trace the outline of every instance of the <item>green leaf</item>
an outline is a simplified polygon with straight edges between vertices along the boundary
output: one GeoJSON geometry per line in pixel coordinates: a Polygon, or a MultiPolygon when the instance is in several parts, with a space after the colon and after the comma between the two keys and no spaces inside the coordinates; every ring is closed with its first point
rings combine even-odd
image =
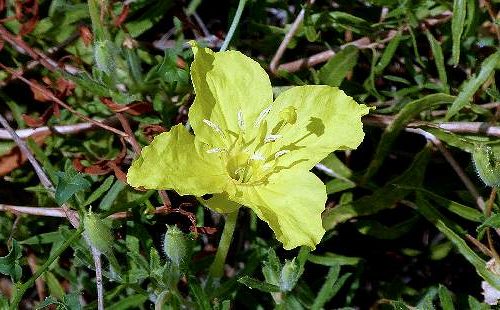
{"type": "MultiPolygon", "coordinates": [[[[173,5],[173,1],[169,0],[161,1],[147,6],[146,8],[147,10],[140,16],[128,22],[124,25],[131,36],[135,38],[139,36],[151,28],[160,21],[164,14],[166,14],[171,6],[173,5]]],[[[148,3],[147,1],[143,3],[148,3]]]]}
{"type": "Polygon", "coordinates": [[[63,297],[65,293],[59,281],[52,272],[48,271],[44,272],[44,277],[48,287],[50,295],[58,299],[59,301],[63,297]]]}
{"type": "Polygon", "coordinates": [[[49,244],[51,243],[60,242],[62,239],[61,233],[58,231],[54,232],[52,232],[39,234],[28,238],[24,240],[19,242],[20,244],[31,245],[49,244]]]}
{"type": "Polygon", "coordinates": [[[89,205],[98,199],[105,193],[109,190],[114,180],[114,176],[110,175],[112,176],[107,177],[103,183],[90,195],[84,203],[83,206],[87,206],[89,205]]]}
{"type": "Polygon", "coordinates": [[[454,310],[453,301],[451,294],[447,288],[442,285],[439,285],[438,292],[440,302],[443,310],[454,310]]]}
{"type": "Polygon", "coordinates": [[[477,228],[478,233],[482,232],[485,228],[489,227],[494,228],[500,228],[500,214],[494,214],[489,217],[478,227],[477,228]]]}
{"type": "Polygon", "coordinates": [[[111,310],[121,310],[132,309],[136,309],[140,308],[148,298],[148,295],[142,294],[135,294],[123,298],[119,301],[107,307],[106,308],[106,309],[111,310]]]}
{"type": "Polygon", "coordinates": [[[328,175],[332,177],[339,178],[350,178],[353,174],[351,169],[344,164],[335,154],[336,153],[332,153],[324,158],[320,163],[316,165],[316,168],[328,175]],[[324,167],[320,166],[323,165],[324,167]]]}
{"type": "Polygon", "coordinates": [[[281,264],[274,250],[270,249],[268,253],[267,258],[263,263],[262,272],[267,283],[269,283],[275,285],[279,285],[280,273],[280,272],[282,268],[281,264]]]}
{"type": "Polygon", "coordinates": [[[346,221],[354,217],[374,214],[382,210],[393,207],[399,201],[413,191],[403,187],[410,185],[421,184],[425,173],[425,168],[430,157],[430,148],[426,147],[419,152],[409,168],[399,176],[393,179],[381,188],[376,190],[372,195],[368,195],[346,204],[342,204],[334,208],[327,209],[323,214],[323,225],[326,230],[331,230],[338,224],[346,221]]]}
{"type": "Polygon", "coordinates": [[[453,5],[452,30],[452,58],[451,63],[458,66],[460,56],[460,52],[461,40],[462,34],[465,27],[466,7],[466,0],[454,0],[453,5]]]}
{"type": "Polygon", "coordinates": [[[245,285],[246,286],[251,289],[256,289],[265,292],[271,293],[280,292],[280,290],[279,286],[278,286],[264,282],[257,280],[248,276],[244,276],[240,278],[239,277],[238,282],[245,285]]]}
{"type": "Polygon", "coordinates": [[[65,203],[74,195],[79,192],[83,191],[87,189],[91,186],[90,182],[85,179],[84,175],[73,170],[68,170],[70,171],[64,172],[60,171],[56,173],[58,180],[57,186],[56,188],[55,199],[58,204],[61,205],[65,203]]]}
{"type": "Polygon", "coordinates": [[[360,233],[374,237],[380,239],[388,240],[392,240],[397,239],[406,234],[414,227],[418,220],[418,216],[409,219],[400,223],[389,227],[380,223],[380,222],[373,220],[364,220],[360,219],[354,224],[360,233]]]}
{"type": "Polygon", "coordinates": [[[430,31],[426,31],[426,35],[431,47],[432,52],[434,59],[435,64],[437,69],[439,78],[442,84],[443,90],[447,94],[449,93],[447,77],[444,60],[443,51],[442,53],[441,43],[436,40],[430,31]]]}
{"type": "Polygon", "coordinates": [[[421,112],[436,106],[453,102],[454,97],[446,94],[432,94],[406,104],[396,116],[392,122],[385,130],[376,149],[375,154],[363,178],[366,181],[376,174],[392,147],[401,130],[417,115],[421,112]]]}
{"type": "Polygon", "coordinates": [[[357,187],[355,183],[351,181],[347,181],[343,179],[335,179],[326,183],[326,191],[328,195],[339,192],[340,192],[357,187]]]}
{"type": "Polygon", "coordinates": [[[198,309],[203,310],[212,310],[212,309],[209,298],[201,286],[197,283],[195,279],[192,279],[189,284],[189,288],[190,292],[193,297],[198,309]]]}
{"type": "Polygon", "coordinates": [[[442,207],[453,213],[458,215],[468,220],[476,222],[482,222],[483,218],[483,214],[475,208],[469,207],[446,198],[429,191],[422,188],[409,186],[401,186],[401,187],[414,190],[424,194],[435,202],[442,207]]]}
{"type": "MultiPolygon", "coordinates": [[[[473,77],[464,83],[462,90],[453,102],[446,115],[447,120],[456,114],[468,103],[469,103],[476,91],[482,86],[495,70],[495,69],[500,63],[500,51],[497,51],[485,59],[481,65],[481,69],[477,76],[473,77]]],[[[464,0],[457,0],[460,1],[466,1],[464,0]]]]}
{"type": "Polygon", "coordinates": [[[101,199],[101,201],[99,205],[99,209],[104,210],[110,210],[113,204],[116,200],[121,191],[126,187],[126,183],[123,182],[117,179],[110,189],[106,192],[105,196],[101,199]]]}
{"type": "Polygon", "coordinates": [[[361,258],[357,257],[350,257],[337,254],[328,252],[321,256],[311,254],[308,259],[309,262],[320,265],[333,267],[339,265],[339,266],[346,265],[357,265],[361,260],[361,258]]]}
{"type": "Polygon", "coordinates": [[[373,70],[375,75],[382,73],[385,68],[389,65],[392,59],[393,58],[402,38],[402,36],[401,32],[398,32],[389,42],[389,43],[382,54],[381,58],[375,66],[373,70]]]}
{"type": "Polygon", "coordinates": [[[331,267],[327,275],[326,279],[312,305],[310,309],[317,310],[323,309],[325,304],[335,296],[345,283],[346,281],[351,275],[350,273],[344,274],[339,280],[338,278],[340,267],[331,267]]]}
{"type": "Polygon", "coordinates": [[[319,71],[318,77],[321,83],[331,86],[340,86],[340,85],[348,73],[348,72],[352,70],[357,63],[357,61],[359,54],[359,50],[354,46],[350,45],[341,50],[337,53],[331,58],[328,61],[319,71]]]}
{"type": "Polygon", "coordinates": [[[19,263],[19,259],[20,259],[22,255],[21,248],[16,240],[12,238],[12,246],[9,252],[6,256],[0,258],[0,273],[6,275],[10,276],[13,282],[18,282],[21,278],[22,273],[22,269],[19,263]]]}

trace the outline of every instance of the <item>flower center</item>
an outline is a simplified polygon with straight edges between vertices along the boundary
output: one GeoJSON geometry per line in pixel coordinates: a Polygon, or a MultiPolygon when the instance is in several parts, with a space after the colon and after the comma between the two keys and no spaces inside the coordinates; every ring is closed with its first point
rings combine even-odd
{"type": "Polygon", "coordinates": [[[219,154],[225,162],[228,175],[234,180],[239,183],[255,184],[265,181],[277,168],[279,159],[291,151],[279,147],[279,141],[282,137],[283,131],[295,124],[297,117],[296,111],[294,107],[288,107],[279,112],[280,121],[274,126],[268,126],[266,119],[271,110],[270,106],[261,112],[251,126],[253,126],[254,137],[248,135],[242,110],[237,113],[239,132],[235,133],[229,131],[225,132],[223,128],[208,120],[203,120],[206,125],[210,128],[225,141],[225,146],[229,145],[229,148],[217,146],[209,146],[206,153],[219,154]]]}

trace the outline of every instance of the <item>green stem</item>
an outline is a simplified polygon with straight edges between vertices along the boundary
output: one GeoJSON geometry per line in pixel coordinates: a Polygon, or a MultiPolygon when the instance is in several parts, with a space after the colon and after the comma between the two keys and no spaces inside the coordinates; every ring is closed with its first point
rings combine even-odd
{"type": "Polygon", "coordinates": [[[229,30],[223,43],[220,49],[221,52],[226,50],[233,36],[238,24],[245,6],[246,2],[246,0],[239,0],[238,6],[236,12],[229,30]]]}
{"type": "Polygon", "coordinates": [[[223,276],[224,266],[228,252],[232,239],[236,224],[238,215],[238,211],[236,211],[226,215],[224,227],[214,261],[210,267],[209,273],[210,277],[219,278],[223,276]]]}
{"type": "Polygon", "coordinates": [[[80,237],[84,229],[82,224],[57,250],[55,250],[53,254],[49,258],[32,276],[28,281],[20,285],[16,291],[11,302],[10,309],[14,310],[19,308],[19,304],[23,296],[29,288],[33,286],[35,282],[51,265],[71,244],[80,237]]]}

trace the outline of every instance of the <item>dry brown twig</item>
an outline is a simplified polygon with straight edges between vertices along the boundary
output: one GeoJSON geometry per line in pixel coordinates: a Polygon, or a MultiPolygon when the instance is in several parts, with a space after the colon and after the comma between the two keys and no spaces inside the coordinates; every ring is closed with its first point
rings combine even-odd
{"type": "MultiPolygon", "coordinates": [[[[61,69],[57,62],[47,56],[42,52],[30,46],[19,37],[11,33],[11,32],[1,25],[0,26],[0,36],[2,39],[10,44],[17,50],[21,53],[26,54],[32,58],[35,62],[30,63],[27,68],[34,66],[37,62],[39,63],[51,71],[55,71],[61,69]]],[[[64,64],[62,68],[65,71],[70,74],[75,74],[80,72],[81,70],[77,69],[77,68],[67,64],[64,64]]]]}
{"type": "Polygon", "coordinates": [[[20,75],[16,74],[14,70],[0,63],[0,67],[8,72],[28,85],[33,89],[39,91],[44,94],[48,98],[66,109],[80,118],[85,120],[101,128],[126,138],[127,134],[124,132],[100,122],[93,119],[77,111],[54,95],[51,91],[41,86],[34,83],[20,75]]]}

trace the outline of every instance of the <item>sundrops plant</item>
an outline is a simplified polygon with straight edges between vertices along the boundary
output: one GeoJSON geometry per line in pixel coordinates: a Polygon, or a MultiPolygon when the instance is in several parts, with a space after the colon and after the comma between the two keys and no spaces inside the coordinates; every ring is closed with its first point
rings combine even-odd
{"type": "Polygon", "coordinates": [[[216,52],[193,45],[194,61],[191,66],[191,76],[196,95],[194,102],[189,111],[189,123],[195,132],[193,136],[183,124],[176,125],[168,132],[158,135],[150,145],[145,147],[128,171],[127,178],[129,185],[151,189],[172,189],[182,195],[193,195],[199,197],[205,194],[213,194],[212,198],[202,201],[212,210],[222,213],[233,213],[241,206],[248,206],[263,220],[268,223],[285,249],[291,249],[304,245],[313,248],[319,243],[324,233],[321,217],[327,197],[324,183],[309,170],[322,159],[335,150],[355,149],[363,139],[361,117],[370,110],[364,105],[358,104],[338,88],[327,86],[303,86],[290,88],[282,93],[273,102],[273,92],[268,75],[257,62],[236,51],[216,52]]]}

